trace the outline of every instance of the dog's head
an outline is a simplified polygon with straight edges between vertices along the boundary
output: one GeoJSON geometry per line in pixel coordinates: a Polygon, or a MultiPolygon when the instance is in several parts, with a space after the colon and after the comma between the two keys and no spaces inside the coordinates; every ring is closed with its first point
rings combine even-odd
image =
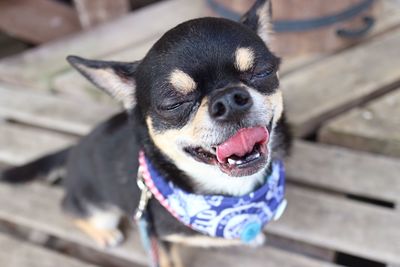
{"type": "Polygon", "coordinates": [[[278,75],[279,59],[271,53],[267,46],[269,41],[270,9],[270,1],[258,0],[239,23],[219,18],[204,18],[192,20],[181,24],[164,34],[141,61],[130,63],[95,61],[69,56],[69,61],[88,79],[121,102],[128,111],[138,107],[143,115],[151,140],[166,158],[193,179],[198,186],[206,191],[212,188],[222,188],[231,182],[237,183],[237,189],[232,191],[216,190],[234,194],[244,192],[257,181],[263,177],[273,157],[274,141],[277,135],[276,127],[282,116],[283,109],[282,96],[279,86],[278,75]]]}

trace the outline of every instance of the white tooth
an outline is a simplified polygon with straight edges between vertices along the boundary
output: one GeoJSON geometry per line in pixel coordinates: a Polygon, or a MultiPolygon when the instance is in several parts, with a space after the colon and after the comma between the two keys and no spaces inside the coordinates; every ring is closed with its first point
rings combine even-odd
{"type": "Polygon", "coordinates": [[[232,165],[236,164],[236,161],[230,158],[228,158],[227,162],[228,160],[228,164],[232,165]]]}
{"type": "Polygon", "coordinates": [[[246,159],[250,161],[251,160],[257,159],[256,158],[256,154],[252,154],[246,157],[246,159]]]}
{"type": "Polygon", "coordinates": [[[236,163],[238,165],[242,164],[244,162],[241,160],[237,160],[236,163]]]}

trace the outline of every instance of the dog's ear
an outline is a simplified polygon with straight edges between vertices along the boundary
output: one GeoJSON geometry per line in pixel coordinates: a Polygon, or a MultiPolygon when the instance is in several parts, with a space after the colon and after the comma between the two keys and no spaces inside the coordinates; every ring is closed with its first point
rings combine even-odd
{"type": "Polygon", "coordinates": [[[75,56],[68,56],[67,61],[92,83],[104,91],[118,101],[122,103],[125,109],[129,110],[133,109],[136,104],[135,91],[136,87],[135,76],[136,69],[140,62],[139,61],[130,63],[109,61],[91,60],[75,56]]]}
{"type": "Polygon", "coordinates": [[[257,33],[266,44],[270,44],[270,34],[272,31],[272,13],[271,0],[257,0],[248,12],[241,18],[240,22],[247,26],[257,33]]]}

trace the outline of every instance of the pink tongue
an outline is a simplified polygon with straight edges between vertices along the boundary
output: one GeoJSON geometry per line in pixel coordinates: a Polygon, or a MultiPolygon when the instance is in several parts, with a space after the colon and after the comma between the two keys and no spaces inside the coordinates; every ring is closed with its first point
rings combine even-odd
{"type": "Polygon", "coordinates": [[[267,142],[269,138],[269,133],[265,127],[254,127],[252,128],[245,128],[241,129],[233,136],[223,143],[217,147],[216,152],[217,158],[220,163],[225,163],[227,158],[233,155],[241,157],[252,151],[256,143],[267,142]]]}

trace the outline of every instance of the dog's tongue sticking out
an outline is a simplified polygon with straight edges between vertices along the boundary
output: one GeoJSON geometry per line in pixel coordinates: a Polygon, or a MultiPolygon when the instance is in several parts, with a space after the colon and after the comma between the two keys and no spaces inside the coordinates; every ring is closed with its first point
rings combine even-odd
{"type": "Polygon", "coordinates": [[[216,152],[217,158],[220,163],[225,163],[227,158],[233,155],[240,157],[242,157],[251,152],[256,144],[264,144],[268,142],[269,136],[268,130],[264,127],[254,127],[252,128],[245,128],[241,129],[233,136],[223,143],[217,147],[216,152]]]}

